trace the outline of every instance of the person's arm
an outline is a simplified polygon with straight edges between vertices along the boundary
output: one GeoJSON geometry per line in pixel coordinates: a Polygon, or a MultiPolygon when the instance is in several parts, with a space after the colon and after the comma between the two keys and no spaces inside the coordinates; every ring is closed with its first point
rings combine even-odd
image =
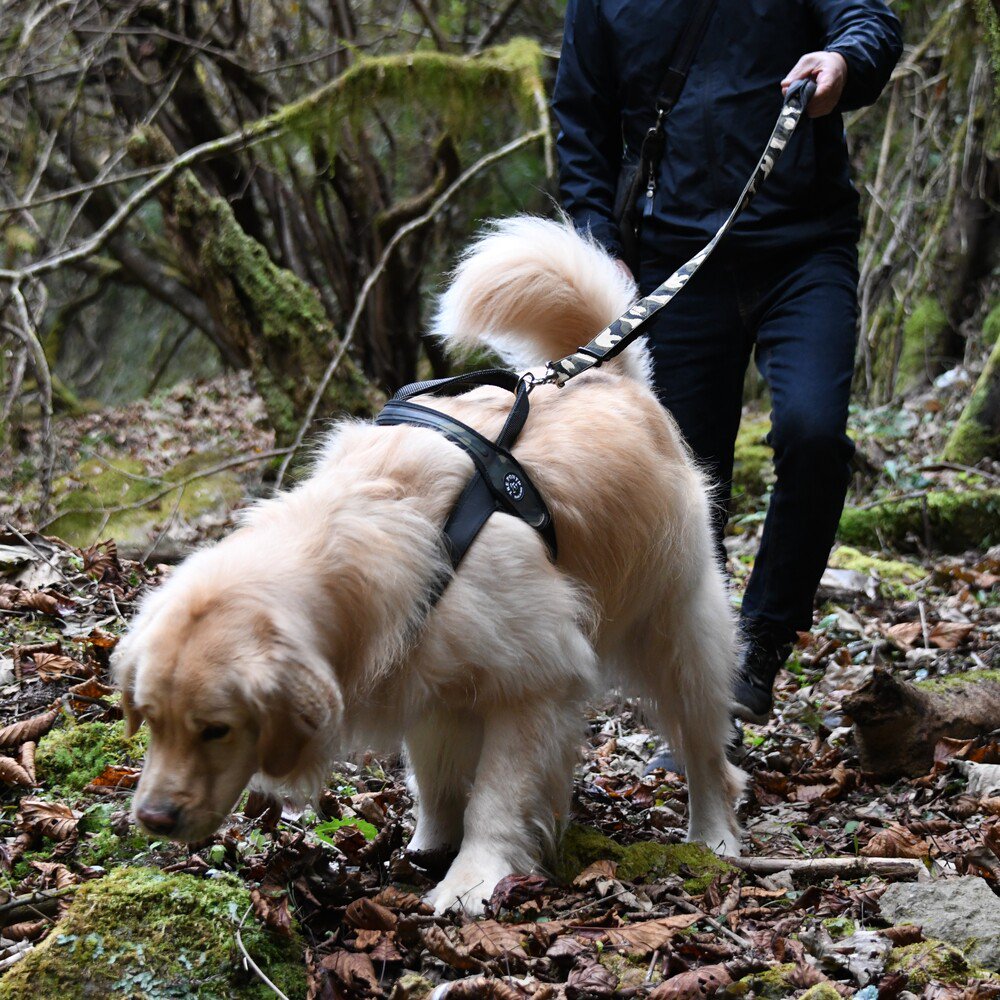
{"type": "Polygon", "coordinates": [[[902,34],[899,20],[882,0],[809,0],[823,28],[825,39],[824,51],[805,54],[782,82],[784,89],[792,81],[809,75],[816,79],[817,91],[809,106],[809,114],[814,117],[835,110],[851,110],[873,103],[884,88],[902,51],[902,34]]]}
{"type": "Polygon", "coordinates": [[[559,164],[560,198],[563,207],[578,230],[591,233],[613,256],[620,257],[621,249],[618,226],[613,214],[614,197],[622,156],[620,119],[616,96],[616,85],[609,59],[607,40],[602,35],[599,0],[568,0],[563,41],[551,106],[559,125],[556,146],[559,164]]]}

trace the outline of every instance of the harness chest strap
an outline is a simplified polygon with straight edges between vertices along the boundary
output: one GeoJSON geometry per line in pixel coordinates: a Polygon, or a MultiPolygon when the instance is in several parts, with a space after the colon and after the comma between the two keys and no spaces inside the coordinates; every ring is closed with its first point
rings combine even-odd
{"type": "MultiPolygon", "coordinates": [[[[376,424],[384,426],[409,425],[435,430],[461,448],[472,458],[475,470],[442,529],[444,543],[453,569],[457,567],[488,518],[495,512],[508,513],[523,520],[541,535],[554,562],[557,552],[554,524],[543,498],[523,468],[509,451],[524,425],[528,411],[528,388],[516,374],[500,368],[466,375],[405,386],[390,400],[376,418],[376,424]],[[511,411],[496,442],[491,441],[469,426],[444,413],[409,401],[410,397],[429,392],[450,394],[481,384],[495,385],[513,392],[515,396],[511,411]]],[[[433,597],[437,600],[447,581],[442,581],[433,597]]]]}

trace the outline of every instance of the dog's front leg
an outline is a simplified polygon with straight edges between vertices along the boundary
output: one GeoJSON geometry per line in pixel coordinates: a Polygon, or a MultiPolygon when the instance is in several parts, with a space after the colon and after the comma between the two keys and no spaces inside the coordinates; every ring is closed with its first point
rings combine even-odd
{"type": "Polygon", "coordinates": [[[464,819],[464,835],[460,852],[443,880],[428,897],[438,914],[457,907],[472,916],[481,914],[498,881],[510,873],[528,873],[536,868],[544,849],[553,845],[559,824],[568,814],[573,765],[579,733],[578,706],[563,694],[538,695],[529,701],[498,707],[484,718],[483,745],[464,819]]]}
{"type": "Polygon", "coordinates": [[[466,712],[433,710],[427,712],[406,736],[405,742],[412,789],[415,794],[416,828],[409,846],[410,851],[428,851],[449,848],[458,850],[463,834],[463,817],[479,759],[482,739],[482,721],[466,712]]]}

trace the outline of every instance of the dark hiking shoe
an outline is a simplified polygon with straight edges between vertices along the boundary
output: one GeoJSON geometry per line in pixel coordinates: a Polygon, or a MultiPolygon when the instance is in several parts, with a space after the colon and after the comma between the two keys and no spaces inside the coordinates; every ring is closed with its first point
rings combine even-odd
{"type": "Polygon", "coordinates": [[[765,724],[769,719],[773,709],[772,691],[775,678],[791,652],[791,642],[777,637],[757,628],[751,623],[744,621],[741,625],[745,643],[737,676],[734,684],[733,715],[746,722],[765,724]]]}
{"type": "MultiPolygon", "coordinates": [[[[659,769],[681,775],[685,774],[684,766],[665,742],[657,750],[653,757],[648,761],[642,776],[646,777],[659,769]]],[[[744,733],[743,728],[736,719],[732,719],[732,728],[726,746],[726,757],[732,764],[739,764],[745,753],[743,741],[744,733]]]]}

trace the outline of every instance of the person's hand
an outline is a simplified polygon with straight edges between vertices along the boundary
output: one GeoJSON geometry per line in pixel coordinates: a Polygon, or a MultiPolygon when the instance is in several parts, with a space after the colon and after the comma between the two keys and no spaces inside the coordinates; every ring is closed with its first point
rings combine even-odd
{"type": "Polygon", "coordinates": [[[818,51],[804,54],[781,82],[783,95],[794,81],[805,78],[815,79],[817,89],[807,108],[808,117],[819,117],[830,113],[838,105],[847,77],[847,62],[839,52],[818,51]]]}

